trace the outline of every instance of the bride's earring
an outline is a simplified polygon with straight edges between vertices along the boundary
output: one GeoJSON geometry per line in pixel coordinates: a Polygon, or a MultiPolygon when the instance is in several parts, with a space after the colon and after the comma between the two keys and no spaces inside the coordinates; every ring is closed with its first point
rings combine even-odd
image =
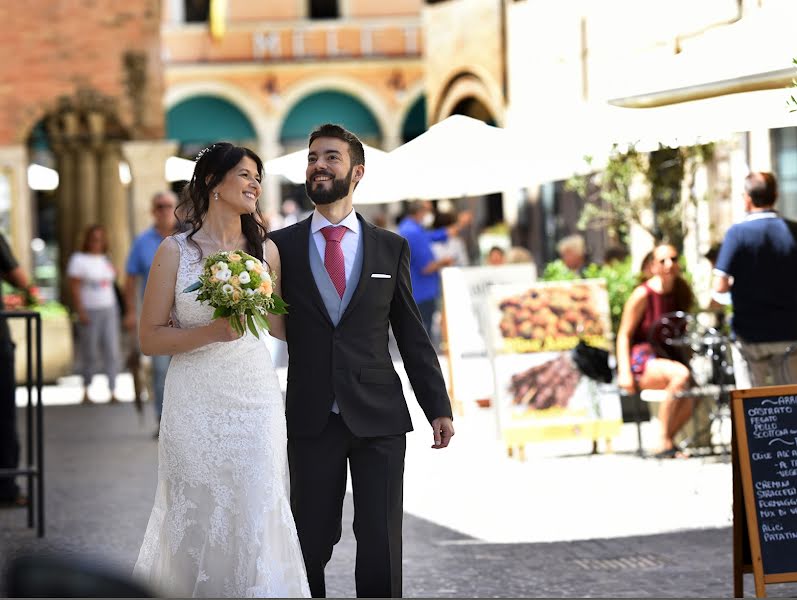
{"type": "Polygon", "coordinates": [[[214,200],[217,201],[219,200],[219,194],[220,193],[216,192],[214,194],[214,200]]]}

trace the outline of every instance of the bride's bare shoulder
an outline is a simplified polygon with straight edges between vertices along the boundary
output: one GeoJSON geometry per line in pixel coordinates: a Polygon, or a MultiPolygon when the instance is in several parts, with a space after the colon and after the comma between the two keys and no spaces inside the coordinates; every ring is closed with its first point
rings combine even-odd
{"type": "Polygon", "coordinates": [[[163,239],[153,259],[152,267],[161,268],[161,267],[174,268],[179,263],[180,255],[180,248],[179,243],[172,235],[163,239]]]}

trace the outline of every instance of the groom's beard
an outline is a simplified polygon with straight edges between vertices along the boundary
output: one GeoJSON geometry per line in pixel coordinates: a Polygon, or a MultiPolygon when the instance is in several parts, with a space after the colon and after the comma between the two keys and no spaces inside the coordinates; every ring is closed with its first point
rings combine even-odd
{"type": "MultiPolygon", "coordinates": [[[[335,202],[348,195],[352,178],[353,170],[353,165],[349,171],[346,177],[342,179],[337,178],[333,178],[332,183],[329,189],[325,189],[320,186],[313,190],[313,182],[306,180],[305,184],[306,194],[315,205],[326,205],[335,202]]],[[[325,173],[331,176],[331,173],[325,173]]]]}

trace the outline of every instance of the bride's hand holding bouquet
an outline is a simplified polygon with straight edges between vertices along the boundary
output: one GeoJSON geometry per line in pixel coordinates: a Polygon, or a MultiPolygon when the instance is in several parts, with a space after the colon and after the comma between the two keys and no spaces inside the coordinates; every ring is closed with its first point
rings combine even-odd
{"type": "Polygon", "coordinates": [[[215,253],[207,257],[199,281],[186,288],[184,292],[200,291],[196,299],[215,308],[213,319],[226,318],[234,332],[241,336],[247,329],[259,339],[260,333],[270,329],[267,314],[283,315],[287,313],[285,302],[277,295],[273,293],[274,275],[268,272],[260,260],[240,250],[230,252],[224,251],[215,253]]]}

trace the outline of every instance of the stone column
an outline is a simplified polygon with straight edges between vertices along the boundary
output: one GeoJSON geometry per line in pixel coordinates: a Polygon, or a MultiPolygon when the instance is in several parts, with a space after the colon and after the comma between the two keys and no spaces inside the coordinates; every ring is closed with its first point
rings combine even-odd
{"type": "MultiPolygon", "coordinates": [[[[69,257],[79,242],[78,187],[77,155],[78,117],[74,111],[66,110],[64,112],[49,116],[47,123],[47,130],[56,160],[56,167],[59,173],[59,186],[56,193],[57,205],[59,260],[59,265],[63,274],[69,257]]],[[[65,297],[63,293],[65,286],[62,285],[62,299],[65,297]]]]}
{"type": "Polygon", "coordinates": [[[17,261],[28,275],[32,275],[32,258],[30,246],[33,230],[33,214],[31,198],[27,180],[28,153],[25,145],[0,146],[0,177],[6,178],[10,197],[10,236],[9,243],[17,261]]]}
{"type": "Polygon", "coordinates": [[[130,166],[132,177],[132,229],[133,235],[137,235],[151,225],[151,199],[156,192],[170,189],[170,185],[165,181],[165,162],[171,156],[175,155],[178,143],[167,140],[135,141],[123,142],[121,149],[124,156],[130,166]]]}
{"type": "Polygon", "coordinates": [[[82,239],[82,234],[86,226],[97,223],[99,218],[98,203],[98,174],[97,163],[94,151],[88,145],[82,144],[76,149],[76,177],[72,184],[76,186],[72,193],[75,200],[76,218],[75,227],[78,241],[82,239]]]}
{"type": "MultiPolygon", "coordinates": [[[[281,195],[280,176],[267,175],[264,179],[264,187],[259,204],[262,213],[268,218],[272,215],[278,215],[281,210],[282,199],[281,195]]],[[[276,139],[265,140],[261,147],[261,157],[264,162],[281,156],[284,150],[276,139]]]]}
{"type": "Polygon", "coordinates": [[[95,224],[100,222],[100,156],[104,143],[106,117],[101,111],[88,109],[85,114],[89,138],[87,142],[80,145],[78,152],[77,165],[79,188],[76,193],[79,209],[79,215],[78,224],[81,236],[87,225],[95,224]]]}
{"type": "Polygon", "coordinates": [[[121,159],[121,150],[118,142],[110,141],[105,144],[99,154],[99,173],[100,188],[99,221],[109,234],[109,252],[117,273],[123,276],[126,257],[129,250],[131,238],[127,195],[119,177],[119,163],[121,159]]]}
{"type": "Polygon", "coordinates": [[[385,135],[383,138],[383,150],[388,152],[393,150],[397,148],[402,145],[402,138],[400,132],[389,135],[385,135]]]}
{"type": "Polygon", "coordinates": [[[51,145],[55,158],[55,165],[59,175],[59,186],[56,192],[57,222],[57,236],[59,252],[58,263],[62,273],[66,265],[67,258],[74,248],[76,238],[75,233],[75,203],[74,194],[76,190],[75,180],[76,176],[75,154],[70,147],[59,139],[51,138],[51,145]]]}

